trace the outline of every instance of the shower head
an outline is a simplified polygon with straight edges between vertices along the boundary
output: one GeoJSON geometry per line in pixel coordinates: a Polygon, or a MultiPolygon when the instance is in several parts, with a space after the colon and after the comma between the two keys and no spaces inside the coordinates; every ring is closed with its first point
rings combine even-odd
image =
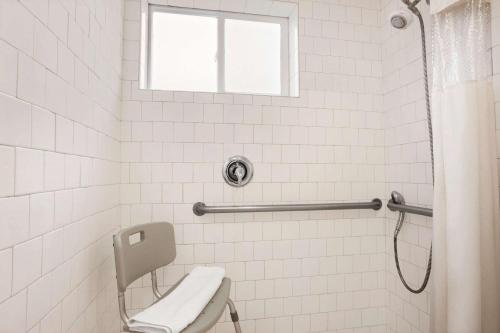
{"type": "Polygon", "coordinates": [[[407,28],[410,23],[411,23],[412,17],[408,12],[408,11],[402,9],[392,13],[390,16],[390,22],[393,27],[397,29],[403,29],[407,28]]]}

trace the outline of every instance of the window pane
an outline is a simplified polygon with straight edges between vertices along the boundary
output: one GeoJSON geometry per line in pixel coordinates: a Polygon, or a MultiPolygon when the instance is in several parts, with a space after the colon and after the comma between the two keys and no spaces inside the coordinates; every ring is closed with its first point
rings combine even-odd
{"type": "Polygon", "coordinates": [[[225,83],[227,91],[236,92],[274,94],[278,95],[281,94],[281,27],[279,23],[274,23],[229,19],[225,19],[225,83]]]}
{"type": "Polygon", "coordinates": [[[217,19],[213,17],[178,14],[156,11],[152,13],[150,59],[150,88],[161,90],[203,91],[212,92],[217,91],[217,19]]]}

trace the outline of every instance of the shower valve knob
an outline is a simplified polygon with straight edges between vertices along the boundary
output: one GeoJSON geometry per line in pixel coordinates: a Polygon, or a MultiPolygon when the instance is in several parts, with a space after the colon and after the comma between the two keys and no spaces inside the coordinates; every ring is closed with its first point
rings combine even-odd
{"type": "Polygon", "coordinates": [[[225,163],[222,171],[224,179],[229,185],[236,187],[241,187],[247,184],[251,179],[253,175],[253,166],[251,162],[246,158],[242,156],[233,156],[225,163]]]}

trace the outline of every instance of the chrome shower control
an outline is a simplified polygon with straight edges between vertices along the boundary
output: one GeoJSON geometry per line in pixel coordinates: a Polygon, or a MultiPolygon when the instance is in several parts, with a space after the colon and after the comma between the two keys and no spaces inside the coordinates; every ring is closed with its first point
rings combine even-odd
{"type": "Polygon", "coordinates": [[[253,166],[251,162],[246,158],[242,156],[233,156],[225,163],[222,171],[225,181],[230,185],[236,187],[241,187],[247,184],[252,179],[253,173],[253,166]]]}

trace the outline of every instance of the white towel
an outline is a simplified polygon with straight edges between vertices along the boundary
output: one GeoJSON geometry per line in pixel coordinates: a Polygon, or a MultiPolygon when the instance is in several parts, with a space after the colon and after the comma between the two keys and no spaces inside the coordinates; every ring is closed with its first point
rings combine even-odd
{"type": "Polygon", "coordinates": [[[194,321],[209,302],[219,288],[225,273],[224,268],[214,267],[195,267],[192,271],[170,294],[148,308],[134,316],[129,320],[128,324],[129,328],[137,332],[150,333],[177,333],[181,331],[194,321]]]}

